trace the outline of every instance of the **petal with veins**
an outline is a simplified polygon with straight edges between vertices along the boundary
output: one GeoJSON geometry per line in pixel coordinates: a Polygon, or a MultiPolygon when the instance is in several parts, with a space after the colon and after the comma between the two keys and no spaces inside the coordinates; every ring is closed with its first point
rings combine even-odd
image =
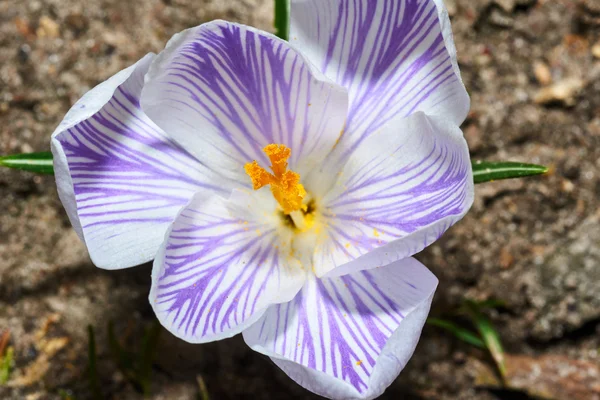
{"type": "Polygon", "coordinates": [[[297,297],[289,303],[272,306],[259,321],[243,332],[245,342],[255,350],[267,355],[293,379],[306,388],[320,395],[332,398],[357,399],[371,399],[380,395],[391,383],[405,366],[415,349],[438,281],[419,261],[409,258],[382,268],[330,279],[317,279],[312,277],[297,297]]]}
{"type": "Polygon", "coordinates": [[[189,342],[197,343],[213,341],[233,336],[258,319],[270,305],[290,301],[301,288],[305,280],[306,272],[298,262],[291,257],[291,231],[282,229],[275,213],[276,203],[268,192],[240,192],[236,190],[228,201],[217,196],[200,193],[183,209],[174,222],[154,263],[150,301],[161,323],[175,335],[189,342]]]}
{"type": "Polygon", "coordinates": [[[283,144],[292,150],[289,168],[302,175],[321,163],[334,146],[343,127],[347,109],[347,94],[345,89],[328,80],[317,71],[288,43],[269,34],[244,26],[223,21],[214,21],[175,35],[150,68],[142,96],[142,104],[149,117],[201,160],[210,160],[210,166],[247,187],[250,183],[243,169],[244,164],[256,160],[260,166],[271,164],[262,150],[268,144],[283,144]]]}
{"type": "Polygon", "coordinates": [[[464,121],[470,106],[469,98],[460,77],[456,60],[456,55],[446,11],[441,0],[292,0],[290,42],[295,45],[332,80],[348,89],[350,102],[347,122],[342,140],[346,142],[346,149],[352,150],[364,139],[391,120],[400,116],[406,116],[419,111],[443,117],[459,125],[464,121]]]}
{"type": "Polygon", "coordinates": [[[200,189],[224,190],[223,180],[218,181],[220,186],[211,185],[216,179],[209,179],[209,171],[198,161],[174,142],[141,111],[139,102],[144,76],[154,56],[148,55],[133,66],[119,73],[90,91],[74,105],[52,136],[52,147],[56,179],[60,197],[74,227],[87,246],[93,262],[99,267],[107,269],[127,268],[151,260],[155,255],[167,229],[178,211],[200,189]]]}
{"type": "Polygon", "coordinates": [[[417,113],[407,118],[392,122],[371,136],[350,156],[332,188],[322,200],[320,206],[324,223],[318,238],[314,256],[314,267],[317,276],[346,274],[357,270],[375,268],[415,254],[436,240],[451,226],[464,216],[473,203],[474,187],[468,149],[459,128],[438,117],[417,113]]]}

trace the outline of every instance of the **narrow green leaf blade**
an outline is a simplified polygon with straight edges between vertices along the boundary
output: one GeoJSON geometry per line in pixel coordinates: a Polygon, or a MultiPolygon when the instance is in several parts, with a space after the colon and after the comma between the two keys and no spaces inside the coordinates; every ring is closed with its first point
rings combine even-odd
{"type": "Polygon", "coordinates": [[[0,166],[3,166],[11,168],[33,172],[43,174],[52,174],[54,173],[53,169],[52,154],[51,152],[40,152],[38,153],[33,153],[19,154],[2,157],[0,157],[0,166]]]}
{"type": "Polygon", "coordinates": [[[503,379],[506,375],[506,369],[504,353],[499,336],[497,332],[489,319],[482,314],[477,303],[472,301],[466,301],[465,306],[467,311],[483,340],[486,346],[493,358],[503,379]]]}
{"type": "Polygon", "coordinates": [[[544,174],[548,172],[548,168],[543,166],[531,164],[512,162],[485,162],[480,161],[472,163],[474,181],[476,184],[498,180],[524,177],[544,174]]]}
{"type": "MultiPolygon", "coordinates": [[[[537,165],[511,162],[480,162],[472,163],[474,180],[476,184],[480,183],[489,182],[496,180],[525,177],[547,173],[548,169],[547,167],[537,165]]],[[[0,166],[43,174],[54,174],[51,152],[38,152],[12,155],[3,157],[0,157],[0,166]]],[[[287,29],[289,18],[289,5],[287,1],[282,1],[276,0],[276,4],[280,4],[279,9],[284,6],[284,10],[278,13],[284,15],[282,18],[276,18],[276,25],[282,25],[286,27],[283,31],[278,27],[278,36],[287,38],[287,29]],[[283,17],[284,22],[280,22],[283,17]]]]}
{"type": "Polygon", "coordinates": [[[0,357],[0,385],[3,385],[7,383],[10,377],[11,372],[13,367],[13,360],[14,352],[13,347],[8,347],[3,357],[0,357]]]}
{"type": "Polygon", "coordinates": [[[97,369],[97,353],[96,348],[95,333],[94,329],[92,325],[88,325],[88,370],[89,388],[91,393],[94,400],[98,400],[102,399],[102,395],[99,383],[97,369]]]}
{"type": "Polygon", "coordinates": [[[441,328],[450,332],[456,337],[461,340],[475,346],[479,348],[485,349],[486,347],[485,343],[474,333],[464,328],[463,328],[452,322],[445,320],[433,318],[429,318],[427,321],[428,324],[441,328]]]}
{"type": "Polygon", "coordinates": [[[133,357],[132,353],[123,348],[117,337],[115,333],[114,327],[114,323],[111,319],[108,323],[107,327],[109,348],[112,356],[117,365],[128,379],[133,380],[133,376],[134,364],[133,357]]]}
{"type": "Polygon", "coordinates": [[[199,391],[197,396],[198,400],[210,400],[210,396],[208,392],[204,379],[199,375],[196,377],[199,391]]]}
{"type": "Polygon", "coordinates": [[[275,7],[274,26],[276,30],[276,36],[284,40],[288,40],[289,34],[289,27],[290,5],[290,0],[274,0],[275,7]]]}
{"type": "Polygon", "coordinates": [[[155,320],[152,326],[145,331],[142,342],[141,350],[139,356],[138,364],[137,379],[142,389],[145,396],[150,396],[151,384],[152,365],[159,341],[161,326],[157,319],[155,320]]]}

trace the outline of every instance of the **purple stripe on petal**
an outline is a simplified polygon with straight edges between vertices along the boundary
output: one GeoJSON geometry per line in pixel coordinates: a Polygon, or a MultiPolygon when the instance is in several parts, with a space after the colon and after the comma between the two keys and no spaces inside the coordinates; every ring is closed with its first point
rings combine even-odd
{"type": "Polygon", "coordinates": [[[341,146],[344,150],[336,156],[348,155],[365,139],[393,119],[420,111],[446,118],[458,125],[464,120],[469,108],[469,99],[455,67],[454,46],[450,35],[443,36],[439,17],[440,9],[434,0],[353,0],[349,1],[329,0],[292,1],[290,42],[298,47],[318,66],[325,75],[349,90],[349,111],[341,146]]]}
{"type": "Polygon", "coordinates": [[[329,193],[322,200],[322,214],[326,223],[315,251],[314,262],[317,275],[322,276],[330,272],[337,276],[357,270],[374,268],[414,254],[433,242],[454,223],[461,219],[471,206],[473,199],[473,183],[468,149],[459,129],[435,117],[429,117],[421,112],[407,118],[394,121],[364,142],[349,159],[329,193]]]}
{"type": "Polygon", "coordinates": [[[74,119],[69,115],[65,118],[64,129],[60,127],[53,137],[53,146],[58,152],[57,163],[64,159],[67,165],[69,178],[60,171],[57,175],[57,180],[64,181],[70,178],[70,189],[75,203],[73,209],[65,204],[72,220],[76,220],[93,260],[98,266],[111,269],[133,266],[152,259],[155,254],[167,228],[177,212],[199,190],[208,190],[226,193],[222,185],[213,184],[209,177],[210,171],[171,139],[144,114],[140,107],[139,99],[144,76],[153,57],[146,57],[128,71],[126,79],[110,88],[110,81],[94,89],[73,110],[90,110],[90,103],[96,102],[97,93],[113,89],[105,104],[93,105],[98,109],[75,123],[69,123],[74,119]]]}
{"type": "Polygon", "coordinates": [[[229,202],[215,196],[196,195],[177,217],[155,262],[150,300],[158,317],[166,328],[176,335],[190,342],[206,342],[234,335],[256,320],[269,305],[291,300],[304,283],[305,270],[291,263],[289,241],[284,241],[278,229],[275,213],[276,205],[270,197],[265,198],[257,192],[235,192],[229,202]]]}
{"type": "Polygon", "coordinates": [[[250,184],[242,165],[255,159],[264,165],[269,165],[261,148],[272,143],[281,143],[292,149],[290,168],[301,174],[308,172],[313,165],[318,165],[332,149],[343,126],[347,110],[347,95],[345,90],[331,82],[316,77],[310,64],[287,43],[265,33],[240,25],[220,21],[206,24],[186,31],[172,40],[150,70],[142,98],[143,108],[154,121],[201,159],[214,159],[222,172],[244,184],[250,184]]]}
{"type": "Polygon", "coordinates": [[[409,328],[410,333],[388,350],[386,344],[401,328],[406,317],[422,304],[428,306],[438,281],[430,272],[414,259],[407,259],[380,269],[360,272],[340,278],[324,279],[311,278],[297,297],[290,303],[271,306],[261,321],[244,331],[244,339],[253,349],[285,362],[286,368],[276,361],[282,368],[302,385],[319,394],[335,398],[374,398],[373,391],[382,391],[401,370],[412,353],[424,320],[420,321],[417,329],[409,328]],[[396,361],[383,372],[376,370],[382,357],[389,359],[395,357],[396,361]],[[325,375],[314,375],[312,379],[306,379],[302,368],[321,372],[325,375]],[[343,386],[347,392],[332,395],[332,388],[343,386]]]}

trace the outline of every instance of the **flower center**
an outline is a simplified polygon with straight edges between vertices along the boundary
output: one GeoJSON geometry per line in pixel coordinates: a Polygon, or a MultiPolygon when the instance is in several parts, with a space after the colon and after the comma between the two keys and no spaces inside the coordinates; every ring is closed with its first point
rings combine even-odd
{"type": "Polygon", "coordinates": [[[291,154],[291,149],[282,144],[270,144],[263,149],[271,161],[271,169],[274,173],[270,173],[259,165],[255,159],[252,163],[247,163],[244,168],[246,173],[250,176],[253,184],[253,189],[257,190],[267,185],[270,185],[272,194],[283,209],[283,212],[288,215],[295,211],[302,210],[306,210],[306,205],[303,204],[303,200],[306,195],[306,191],[300,181],[300,175],[287,169],[288,163],[287,161],[291,154]]]}
{"type": "Polygon", "coordinates": [[[288,160],[291,154],[291,149],[281,144],[268,144],[263,150],[267,155],[271,162],[272,174],[259,165],[256,160],[244,166],[245,171],[250,177],[252,181],[254,191],[270,184],[272,194],[282,208],[284,214],[292,220],[296,228],[303,230],[309,227],[310,221],[306,219],[307,206],[304,202],[307,193],[304,187],[300,182],[300,174],[287,169],[288,165],[288,160]]]}

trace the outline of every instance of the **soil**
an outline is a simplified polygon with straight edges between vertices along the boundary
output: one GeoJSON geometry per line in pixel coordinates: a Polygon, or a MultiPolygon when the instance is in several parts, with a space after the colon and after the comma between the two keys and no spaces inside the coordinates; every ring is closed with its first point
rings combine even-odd
{"type": "MultiPolygon", "coordinates": [[[[600,2],[592,0],[448,0],[464,82],[472,97],[472,112],[463,127],[474,160],[511,160],[550,165],[548,176],[483,184],[476,187],[476,200],[471,212],[439,241],[417,256],[441,279],[432,310],[434,317],[452,319],[466,298],[502,300],[503,306],[489,313],[507,352],[535,357],[553,355],[598,365],[600,344],[600,90],[600,2]]],[[[153,325],[155,319],[147,301],[150,284],[150,265],[110,273],[94,267],[73,230],[59,201],[52,177],[1,169],[0,182],[0,333],[9,329],[16,362],[8,385],[0,386],[1,399],[93,399],[88,380],[88,324],[95,328],[97,351],[97,375],[104,399],[142,399],[142,391],[117,365],[107,338],[107,325],[112,320],[117,339],[135,352],[143,341],[143,331],[153,325]]],[[[152,51],[159,52],[170,36],[178,31],[217,18],[241,22],[271,31],[272,1],[266,0],[0,0],[0,154],[49,150],[49,136],[73,102],[90,88],[152,51]]],[[[148,399],[200,399],[199,376],[211,399],[309,399],[318,398],[296,385],[265,357],[249,350],[240,337],[204,345],[189,345],[162,331],[157,345],[148,399]]],[[[477,383],[473,362],[492,363],[485,353],[434,327],[427,325],[413,359],[382,399],[527,399],[525,394],[488,388],[477,383]]]]}

